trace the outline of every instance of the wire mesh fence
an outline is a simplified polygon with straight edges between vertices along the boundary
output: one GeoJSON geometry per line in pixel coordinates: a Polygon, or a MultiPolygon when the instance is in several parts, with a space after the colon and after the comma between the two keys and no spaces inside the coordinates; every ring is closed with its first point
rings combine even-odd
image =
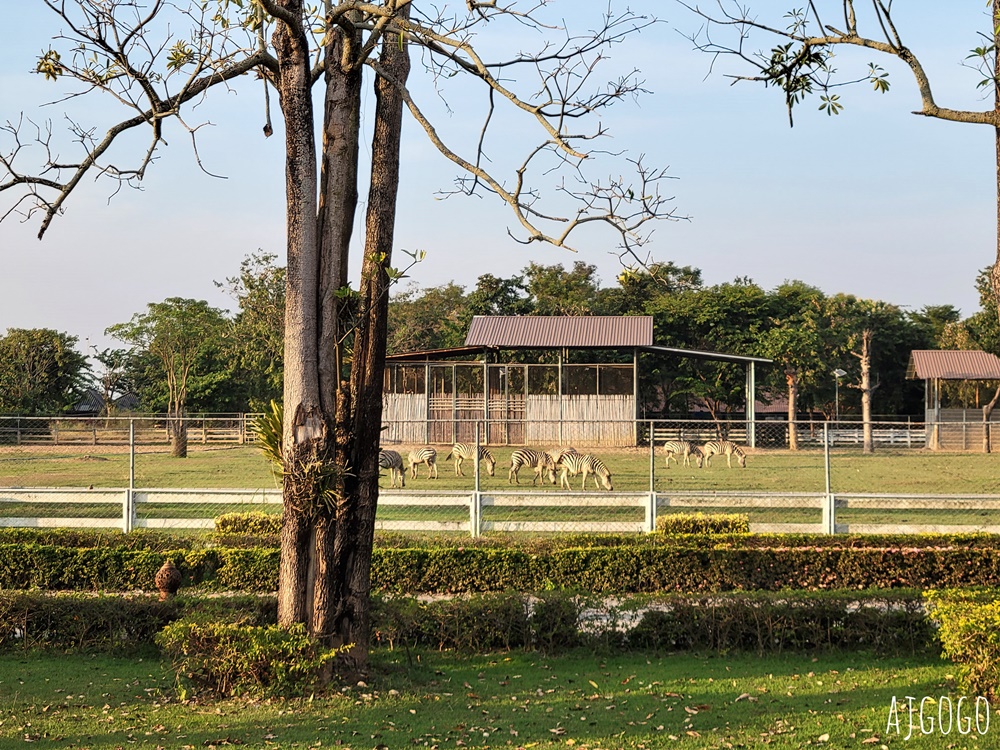
{"type": "MultiPolygon", "coordinates": [[[[379,528],[398,531],[442,531],[459,533],[634,532],[651,529],[658,515],[697,512],[747,513],[754,531],[887,532],[973,530],[1000,531],[1000,455],[982,452],[986,429],[980,424],[928,424],[911,421],[857,423],[757,421],[749,431],[745,421],[631,421],[631,444],[539,442],[530,447],[540,450],[572,447],[600,458],[608,468],[613,491],[605,490],[594,478],[522,468],[517,475],[511,471],[512,454],[523,446],[495,440],[483,441],[494,462],[466,460],[459,467],[449,443],[386,443],[404,460],[405,489],[392,488],[384,471],[377,518],[379,528]],[[698,454],[710,442],[728,441],[739,450],[701,461],[698,454]],[[434,465],[409,463],[410,451],[434,448],[434,465]],[[666,451],[667,442],[692,444],[689,457],[666,451]]],[[[258,447],[251,443],[250,417],[238,416],[193,418],[188,425],[187,459],[172,456],[171,431],[164,418],[16,420],[0,418],[0,525],[210,529],[222,513],[257,511],[281,514],[280,484],[258,447]]],[[[480,422],[479,435],[497,435],[480,422]]]]}

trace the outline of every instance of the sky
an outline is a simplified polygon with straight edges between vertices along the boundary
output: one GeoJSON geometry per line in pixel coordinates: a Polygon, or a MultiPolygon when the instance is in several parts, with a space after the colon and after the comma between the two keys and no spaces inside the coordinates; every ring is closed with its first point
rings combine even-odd
{"type": "MultiPolygon", "coordinates": [[[[989,127],[943,122],[910,114],[919,107],[916,88],[903,65],[867,51],[838,51],[837,68],[863,78],[868,62],[878,62],[890,73],[891,93],[878,95],[867,83],[840,90],[846,110],[835,118],[818,111],[818,99],[798,106],[791,129],[781,92],[748,84],[732,85],[726,73],[745,71],[696,51],[688,38],[701,24],[687,9],[665,0],[637,0],[628,6],[661,22],[611,51],[607,77],[638,67],[648,94],[618,103],[600,118],[613,137],[600,147],[668,170],[671,179],[663,188],[680,220],[659,222],[645,249],[651,261],[698,267],[709,285],[747,276],[768,290],[787,280],[801,280],[831,294],[843,292],[894,303],[912,311],[930,305],[953,305],[969,316],[978,310],[975,275],[993,261],[996,249],[996,181],[993,135],[989,127]]],[[[168,297],[190,297],[232,310],[234,304],[214,283],[235,275],[243,258],[256,250],[284,254],[283,133],[264,139],[261,83],[247,80],[210,96],[185,116],[188,126],[197,126],[197,158],[189,134],[173,125],[139,190],[114,191],[109,182],[82,182],[42,241],[37,240],[38,220],[12,216],[0,224],[0,329],[48,327],[79,337],[79,348],[112,346],[103,330],[168,297]]],[[[411,118],[404,124],[402,174],[395,247],[427,254],[403,283],[425,288],[453,281],[471,290],[482,273],[509,278],[531,262],[570,265],[578,259],[596,265],[604,286],[612,286],[621,267],[612,235],[598,231],[577,237],[576,251],[512,241],[507,231],[518,232],[509,210],[494,198],[443,197],[459,171],[436,152],[411,118]]],[[[38,56],[62,27],[53,14],[36,4],[20,9],[17,28],[0,47],[0,122],[51,122],[62,156],[74,154],[65,116],[100,133],[123,112],[97,93],[59,103],[62,88],[32,73],[38,56]]],[[[918,0],[897,11],[901,33],[929,71],[940,106],[985,110],[976,74],[962,64],[988,19],[983,2],[942,3],[918,0]]],[[[467,154],[478,132],[483,97],[446,80],[436,92],[417,63],[410,80],[445,138],[467,154]]],[[[539,136],[531,122],[500,116],[500,140],[490,143],[491,166],[507,176],[539,136]]],[[[479,39],[490,53],[523,45],[531,39],[492,27],[479,39]]],[[[572,9],[574,24],[595,18],[607,4],[595,0],[559,0],[552,8],[572,9]]],[[[115,149],[110,161],[126,165],[147,143],[136,138],[115,149]]],[[[620,173],[623,162],[608,158],[595,165],[606,176],[620,173]]],[[[363,119],[374,110],[374,96],[366,92],[363,119]]],[[[538,174],[541,187],[551,192],[555,178],[538,174]]],[[[0,194],[0,213],[10,207],[11,192],[0,194]]],[[[0,149],[9,150],[11,139],[0,133],[0,149]]],[[[756,4],[766,12],[777,4],[762,0],[756,4]]],[[[759,36],[755,46],[770,48],[771,41],[759,36]]]]}

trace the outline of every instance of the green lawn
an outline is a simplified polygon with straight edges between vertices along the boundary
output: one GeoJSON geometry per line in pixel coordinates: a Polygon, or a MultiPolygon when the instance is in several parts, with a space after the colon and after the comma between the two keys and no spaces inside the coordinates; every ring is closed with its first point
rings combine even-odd
{"type": "MultiPolygon", "coordinates": [[[[1000,494],[1000,453],[938,453],[922,450],[882,452],[867,456],[838,448],[831,456],[831,482],[834,493],[888,492],[934,494],[1000,494]]],[[[728,468],[723,457],[716,457],[711,467],[700,469],[674,465],[667,469],[660,454],[654,465],[657,492],[736,490],[821,493],[825,487],[823,455],[819,452],[761,451],[749,455],[746,469],[728,468]]],[[[128,483],[128,454],[120,448],[85,446],[70,448],[0,448],[0,487],[125,487],[128,483]]],[[[140,452],[136,457],[136,486],[154,488],[277,488],[269,465],[253,445],[223,448],[193,447],[187,459],[174,459],[166,452],[140,452]]],[[[610,467],[616,490],[643,492],[649,490],[649,454],[647,448],[594,450],[610,467]]],[[[455,476],[452,462],[445,460],[449,449],[439,445],[439,479],[427,479],[425,467],[419,467],[416,479],[407,476],[407,489],[427,490],[472,489],[472,466],[465,466],[465,478],[455,476]]],[[[498,460],[495,477],[482,474],[482,489],[495,492],[507,489],[556,491],[560,488],[547,483],[532,488],[529,472],[521,471],[521,485],[508,484],[511,448],[492,449],[498,460]]],[[[570,478],[574,491],[580,488],[580,477],[570,478]]]]}
{"type": "MultiPolygon", "coordinates": [[[[0,748],[192,748],[241,746],[257,748],[345,748],[478,747],[626,749],[764,747],[905,747],[909,714],[899,711],[899,732],[887,729],[893,697],[905,707],[907,696],[957,699],[948,663],[932,657],[880,659],[858,653],[766,657],[633,654],[602,657],[579,652],[554,658],[519,652],[467,657],[446,653],[413,653],[380,650],[375,653],[376,671],[370,682],[331,697],[291,701],[182,703],[177,700],[172,677],[155,657],[144,660],[78,655],[21,654],[0,656],[0,748]]],[[[915,748],[1000,748],[1000,721],[984,735],[934,734],[909,738],[915,748]]],[[[935,703],[924,705],[936,718],[935,703]]]]}

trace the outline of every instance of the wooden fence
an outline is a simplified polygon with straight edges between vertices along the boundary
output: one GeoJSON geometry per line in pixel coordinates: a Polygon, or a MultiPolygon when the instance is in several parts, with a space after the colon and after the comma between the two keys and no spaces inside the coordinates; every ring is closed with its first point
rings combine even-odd
{"type": "MultiPolygon", "coordinates": [[[[752,521],[750,529],[756,533],[1000,533],[1000,495],[933,495],[734,492],[505,492],[381,490],[377,530],[462,533],[476,536],[490,531],[512,533],[643,533],[655,529],[657,516],[675,511],[805,513],[807,521],[752,521]],[[871,523],[847,518],[848,514],[903,511],[910,520],[871,523]],[[934,521],[916,522],[921,512],[934,521]]],[[[214,528],[214,518],[222,513],[254,510],[280,514],[281,498],[278,490],[100,489],[0,489],[0,527],[115,528],[127,532],[140,528],[206,530],[214,528]]]]}

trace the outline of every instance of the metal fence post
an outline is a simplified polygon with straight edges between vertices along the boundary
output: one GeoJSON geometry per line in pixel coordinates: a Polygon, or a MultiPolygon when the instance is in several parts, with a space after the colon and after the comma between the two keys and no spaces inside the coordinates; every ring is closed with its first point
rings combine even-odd
{"type": "Polygon", "coordinates": [[[124,533],[130,533],[134,528],[136,516],[135,499],[135,432],[134,419],[129,419],[129,485],[125,495],[123,526],[124,533]]]}
{"type": "Polygon", "coordinates": [[[650,444],[649,463],[649,493],[645,511],[645,529],[647,533],[653,533],[656,529],[656,520],[657,502],[655,488],[655,457],[654,422],[650,420],[649,427],[649,440],[650,444]]]}
{"type": "MultiPolygon", "coordinates": [[[[480,472],[479,454],[480,440],[480,424],[477,420],[475,424],[474,459],[474,489],[472,495],[470,506],[470,530],[473,538],[481,536],[481,511],[480,472]]],[[[454,455],[454,459],[457,461],[458,457],[454,455]]]]}
{"type": "Polygon", "coordinates": [[[832,493],[831,488],[830,446],[829,431],[829,424],[824,422],[824,433],[823,437],[824,451],[825,481],[825,491],[822,509],[822,533],[829,534],[835,534],[835,499],[832,493]]]}

